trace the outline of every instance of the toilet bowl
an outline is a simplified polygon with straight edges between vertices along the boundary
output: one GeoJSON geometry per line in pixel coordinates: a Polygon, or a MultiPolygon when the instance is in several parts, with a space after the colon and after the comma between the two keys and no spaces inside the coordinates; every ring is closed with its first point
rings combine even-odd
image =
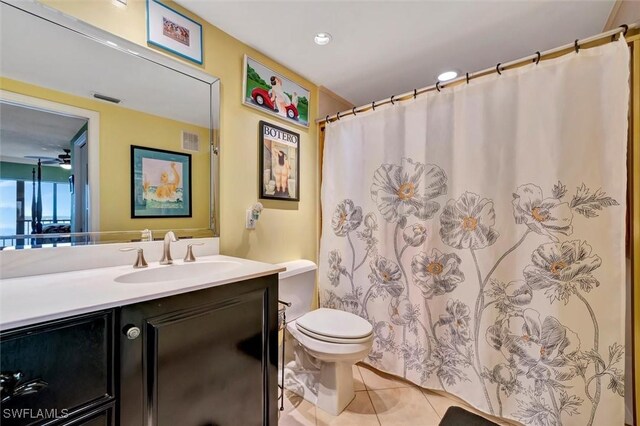
{"type": "Polygon", "coordinates": [[[370,323],[357,315],[339,310],[323,308],[311,310],[314,296],[316,265],[309,261],[301,260],[279,264],[288,269],[280,274],[279,287],[279,299],[292,304],[287,308],[286,345],[284,372],[284,386],[330,414],[337,415],[342,412],[355,396],[352,368],[355,363],[365,358],[371,349],[373,340],[373,330],[370,323]]]}

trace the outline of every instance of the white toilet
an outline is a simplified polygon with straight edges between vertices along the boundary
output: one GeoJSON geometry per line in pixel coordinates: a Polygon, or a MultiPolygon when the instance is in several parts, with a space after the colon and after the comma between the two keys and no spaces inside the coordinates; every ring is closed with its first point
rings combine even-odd
{"type": "Polygon", "coordinates": [[[279,274],[279,299],[292,305],[286,309],[287,330],[285,360],[285,388],[296,393],[330,414],[339,415],[355,396],[353,381],[352,365],[366,357],[372,347],[373,337],[371,324],[359,316],[339,310],[322,308],[311,310],[315,295],[316,265],[309,260],[299,260],[279,264],[287,269],[279,274]]]}

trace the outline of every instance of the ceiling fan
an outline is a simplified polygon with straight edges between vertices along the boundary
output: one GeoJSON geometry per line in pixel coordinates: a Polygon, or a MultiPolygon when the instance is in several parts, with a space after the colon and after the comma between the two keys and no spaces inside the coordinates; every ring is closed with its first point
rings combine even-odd
{"type": "Polygon", "coordinates": [[[43,165],[47,165],[58,164],[62,168],[69,170],[71,169],[71,160],[70,149],[63,148],[64,153],[60,154],[56,157],[49,157],[29,155],[24,157],[30,159],[38,160],[39,164],[43,165]]]}
{"type": "Polygon", "coordinates": [[[60,154],[58,155],[58,159],[60,162],[60,167],[69,170],[71,169],[71,158],[70,154],[71,150],[65,148],[64,150],[63,148],[64,154],[60,154]]]}

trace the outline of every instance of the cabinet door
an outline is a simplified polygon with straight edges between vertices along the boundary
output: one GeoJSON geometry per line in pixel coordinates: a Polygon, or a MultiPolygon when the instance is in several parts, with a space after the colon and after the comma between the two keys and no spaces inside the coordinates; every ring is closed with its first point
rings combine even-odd
{"type": "Polygon", "coordinates": [[[63,423],[61,426],[114,426],[114,403],[104,406],[98,407],[91,411],[63,423]]]}
{"type": "Polygon", "coordinates": [[[263,281],[252,280],[246,283],[236,283],[225,286],[237,290],[235,295],[227,289],[223,291],[195,292],[196,298],[187,298],[181,304],[179,295],[147,306],[122,308],[121,325],[139,325],[143,336],[135,340],[122,339],[123,367],[122,386],[121,425],[139,424],[165,426],[240,425],[246,426],[276,424],[277,333],[276,329],[277,281],[270,288],[266,288],[263,281]],[[124,365],[124,360],[139,351],[142,374],[136,377],[142,381],[143,413],[135,410],[135,401],[140,401],[140,397],[134,394],[124,395],[132,389],[126,384],[134,380],[136,370],[124,365]],[[136,314],[147,314],[143,318],[136,318],[136,314]]]}
{"type": "Polygon", "coordinates": [[[3,389],[3,396],[11,394],[0,406],[2,410],[1,425],[23,425],[47,423],[55,419],[67,419],[90,409],[94,406],[114,399],[113,387],[113,314],[109,311],[70,318],[4,332],[0,335],[0,365],[3,376],[21,372],[23,378],[16,384],[3,389]],[[28,392],[35,387],[36,392],[28,392]]]}

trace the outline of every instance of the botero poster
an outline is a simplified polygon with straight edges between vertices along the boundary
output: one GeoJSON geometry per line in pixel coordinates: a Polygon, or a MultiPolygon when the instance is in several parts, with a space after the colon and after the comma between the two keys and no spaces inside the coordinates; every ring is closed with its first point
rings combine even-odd
{"type": "Polygon", "coordinates": [[[285,201],[299,201],[300,197],[299,191],[300,185],[300,138],[299,134],[260,120],[260,168],[259,172],[260,180],[260,188],[259,197],[263,199],[273,199],[285,201]]]}
{"type": "Polygon", "coordinates": [[[244,64],[243,104],[265,111],[300,126],[309,127],[309,102],[310,94],[308,90],[295,83],[245,55],[244,64]]]}

